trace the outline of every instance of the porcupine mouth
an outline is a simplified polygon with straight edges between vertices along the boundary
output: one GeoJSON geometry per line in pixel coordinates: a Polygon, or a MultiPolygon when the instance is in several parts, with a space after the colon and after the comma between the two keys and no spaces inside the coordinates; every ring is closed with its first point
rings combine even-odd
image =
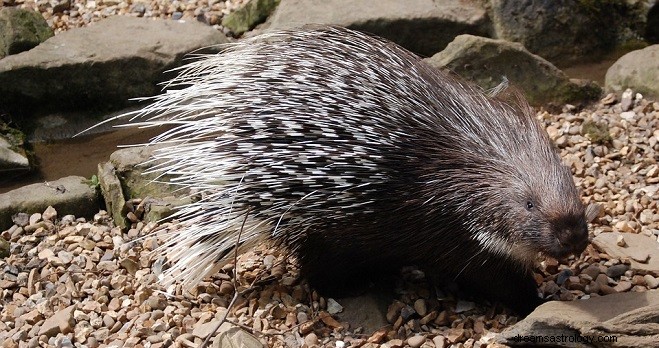
{"type": "Polygon", "coordinates": [[[586,238],[576,238],[569,242],[561,242],[559,238],[556,238],[555,242],[550,247],[545,250],[541,251],[541,255],[551,257],[557,260],[565,260],[572,256],[578,257],[586,248],[589,242],[589,240],[586,233],[586,238]]]}

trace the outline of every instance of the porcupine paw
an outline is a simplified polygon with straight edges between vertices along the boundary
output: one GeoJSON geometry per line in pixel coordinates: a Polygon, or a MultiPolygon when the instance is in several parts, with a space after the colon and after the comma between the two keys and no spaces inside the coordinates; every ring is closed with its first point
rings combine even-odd
{"type": "Polygon", "coordinates": [[[521,317],[525,317],[532,312],[545,301],[538,296],[538,290],[534,279],[529,275],[513,273],[505,277],[500,277],[498,284],[490,283],[495,284],[490,286],[496,286],[492,298],[493,300],[501,302],[504,306],[510,309],[521,317]]]}

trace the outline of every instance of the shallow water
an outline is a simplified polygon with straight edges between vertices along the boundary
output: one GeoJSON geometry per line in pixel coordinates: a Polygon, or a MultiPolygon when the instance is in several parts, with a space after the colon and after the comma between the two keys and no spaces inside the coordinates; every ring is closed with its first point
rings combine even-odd
{"type": "Polygon", "coordinates": [[[162,129],[154,128],[146,129],[120,128],[109,132],[82,136],[71,139],[32,143],[32,146],[39,165],[39,170],[34,173],[24,174],[10,178],[0,178],[0,194],[21,186],[39,182],[55,180],[66,176],[77,175],[88,178],[97,173],[97,164],[109,160],[111,153],[117,150],[119,145],[128,145],[144,143],[154,136],[160,133],[162,129]]]}

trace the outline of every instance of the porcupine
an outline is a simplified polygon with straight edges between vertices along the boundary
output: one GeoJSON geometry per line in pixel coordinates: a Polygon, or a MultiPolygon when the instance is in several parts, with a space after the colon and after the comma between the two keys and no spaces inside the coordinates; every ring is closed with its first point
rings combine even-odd
{"type": "Polygon", "coordinates": [[[493,300],[500,301],[522,315],[528,313],[541,302],[531,271],[539,253],[558,258],[583,251],[588,240],[584,209],[569,169],[563,165],[551,142],[524,101],[511,102],[487,95],[481,89],[428,65],[412,53],[384,39],[339,27],[317,27],[269,33],[226,46],[219,53],[202,57],[180,68],[179,75],[167,84],[168,92],[152,98],[153,103],[133,116],[144,119],[134,124],[145,126],[174,125],[151,143],[167,145],[154,153],[153,160],[161,162],[154,170],[172,177],[171,183],[195,189],[203,198],[177,211],[180,229],[171,234],[162,251],[172,263],[167,275],[189,286],[212,273],[231,256],[238,242],[242,249],[269,239],[293,253],[300,264],[302,276],[322,293],[336,291],[336,286],[406,265],[416,265],[493,300]]]}

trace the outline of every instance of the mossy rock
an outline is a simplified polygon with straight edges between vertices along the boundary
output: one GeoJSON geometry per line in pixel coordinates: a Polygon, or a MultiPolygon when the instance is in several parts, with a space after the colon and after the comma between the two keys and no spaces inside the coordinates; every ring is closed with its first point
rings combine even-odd
{"type": "Polygon", "coordinates": [[[41,14],[33,10],[10,7],[0,9],[0,57],[1,57],[26,51],[38,45],[54,35],[53,31],[48,25],[46,21],[41,14]]]}
{"type": "Polygon", "coordinates": [[[257,25],[264,22],[281,1],[279,0],[251,0],[242,7],[224,17],[221,24],[232,31],[236,35],[240,35],[252,29],[257,25]]]}
{"type": "Polygon", "coordinates": [[[607,124],[602,123],[598,123],[591,121],[585,121],[582,126],[582,134],[588,137],[593,143],[606,145],[612,143],[612,138],[609,132],[607,124]]]}

